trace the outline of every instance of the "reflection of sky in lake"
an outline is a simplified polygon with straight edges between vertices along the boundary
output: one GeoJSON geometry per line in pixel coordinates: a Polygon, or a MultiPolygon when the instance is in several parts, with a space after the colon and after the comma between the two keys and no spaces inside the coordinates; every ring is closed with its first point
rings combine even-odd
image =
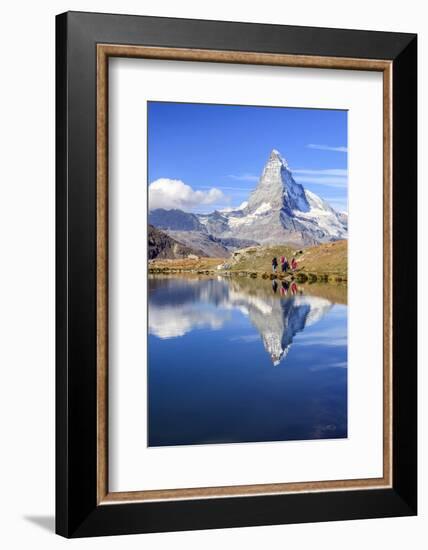
{"type": "Polygon", "coordinates": [[[280,297],[261,281],[249,287],[244,281],[233,280],[161,279],[149,279],[149,446],[169,445],[334,438],[347,437],[347,307],[319,296],[301,295],[280,297]]]}

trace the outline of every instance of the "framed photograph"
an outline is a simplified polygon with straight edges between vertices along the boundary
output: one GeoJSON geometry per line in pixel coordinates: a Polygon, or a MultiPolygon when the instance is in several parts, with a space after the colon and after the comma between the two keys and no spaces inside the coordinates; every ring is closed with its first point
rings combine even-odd
{"type": "Polygon", "coordinates": [[[57,225],[56,520],[58,535],[74,537],[415,515],[417,510],[416,263],[416,96],[417,38],[409,34],[70,12],[57,16],[57,225]]]}

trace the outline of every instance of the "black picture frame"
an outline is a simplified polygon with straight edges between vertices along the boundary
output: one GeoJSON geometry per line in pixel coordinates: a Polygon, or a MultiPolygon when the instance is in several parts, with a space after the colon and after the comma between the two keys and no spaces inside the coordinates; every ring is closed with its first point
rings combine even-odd
{"type": "Polygon", "coordinates": [[[415,263],[401,261],[405,257],[417,258],[417,35],[410,34],[119,15],[73,12],[67,12],[56,17],[56,360],[56,533],[66,537],[76,537],[356,519],[415,515],[417,511],[417,306],[415,263]],[[167,501],[97,504],[97,469],[96,276],[97,268],[96,245],[96,173],[97,169],[96,116],[96,47],[99,43],[258,52],[314,56],[328,56],[392,61],[393,95],[392,124],[393,189],[392,200],[393,297],[392,320],[393,480],[391,488],[333,491],[167,501]]]}

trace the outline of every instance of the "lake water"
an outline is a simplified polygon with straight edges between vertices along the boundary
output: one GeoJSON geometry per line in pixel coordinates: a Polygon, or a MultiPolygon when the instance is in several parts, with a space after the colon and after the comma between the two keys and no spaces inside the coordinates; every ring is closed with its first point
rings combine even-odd
{"type": "Polygon", "coordinates": [[[153,276],[149,278],[148,395],[148,446],[155,446],[347,438],[347,320],[346,287],[330,285],[301,285],[288,289],[279,282],[234,278],[203,279],[153,276]]]}

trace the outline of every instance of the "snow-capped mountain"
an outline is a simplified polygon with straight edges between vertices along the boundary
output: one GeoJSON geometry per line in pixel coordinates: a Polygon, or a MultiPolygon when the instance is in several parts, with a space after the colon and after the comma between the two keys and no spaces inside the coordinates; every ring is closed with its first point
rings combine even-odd
{"type": "MultiPolygon", "coordinates": [[[[249,199],[238,208],[233,210],[226,209],[208,214],[190,214],[180,211],[154,210],[149,213],[149,223],[168,231],[196,231],[208,234],[216,238],[227,239],[249,240],[261,244],[286,244],[298,246],[313,245],[329,241],[347,238],[347,215],[336,211],[325,201],[295,181],[287,162],[275,148],[271,153],[256,187],[250,195],[249,199]]],[[[180,233],[182,242],[186,243],[180,233]]]]}

